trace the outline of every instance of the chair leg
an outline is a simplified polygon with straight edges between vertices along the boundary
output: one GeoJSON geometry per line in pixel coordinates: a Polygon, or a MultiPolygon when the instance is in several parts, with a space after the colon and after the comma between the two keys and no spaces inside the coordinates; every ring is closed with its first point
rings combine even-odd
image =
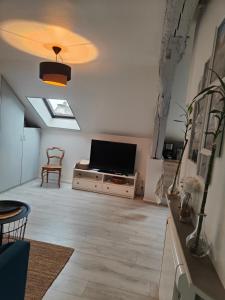
{"type": "Polygon", "coordinates": [[[44,170],[42,168],[41,176],[42,180],[41,183],[41,187],[42,187],[44,179],[44,170]]]}
{"type": "Polygon", "coordinates": [[[47,170],[47,182],[48,184],[48,179],[49,173],[47,170]]]}
{"type": "Polygon", "coordinates": [[[61,176],[61,170],[59,170],[58,179],[58,186],[60,189],[61,176]]]}

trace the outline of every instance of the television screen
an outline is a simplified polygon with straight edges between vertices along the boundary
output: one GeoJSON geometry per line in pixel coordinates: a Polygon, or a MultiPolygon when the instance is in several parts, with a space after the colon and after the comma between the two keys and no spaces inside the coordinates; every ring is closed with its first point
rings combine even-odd
{"type": "Polygon", "coordinates": [[[132,144],[113,142],[97,140],[92,140],[91,147],[90,162],[89,167],[92,169],[98,169],[102,171],[113,173],[132,174],[134,173],[135,158],[136,154],[136,150],[137,144],[132,144]]]}

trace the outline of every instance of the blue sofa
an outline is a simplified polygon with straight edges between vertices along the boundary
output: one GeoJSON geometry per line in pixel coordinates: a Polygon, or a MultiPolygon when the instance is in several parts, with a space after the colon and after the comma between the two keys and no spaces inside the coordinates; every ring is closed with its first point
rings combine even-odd
{"type": "Polygon", "coordinates": [[[25,294],[26,283],[28,264],[29,257],[30,243],[26,241],[18,241],[6,244],[0,247],[0,299],[5,300],[24,300],[25,294]]]}

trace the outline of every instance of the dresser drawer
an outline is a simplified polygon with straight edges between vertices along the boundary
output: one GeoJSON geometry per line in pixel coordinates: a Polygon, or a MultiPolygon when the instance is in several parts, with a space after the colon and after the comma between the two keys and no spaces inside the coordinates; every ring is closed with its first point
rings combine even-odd
{"type": "Polygon", "coordinates": [[[79,189],[83,189],[91,191],[102,191],[102,182],[89,181],[81,178],[74,178],[73,181],[73,188],[79,189]]]}
{"type": "Polygon", "coordinates": [[[102,183],[100,182],[90,182],[88,186],[89,186],[92,191],[94,191],[101,192],[102,190],[102,183]]]}
{"type": "Polygon", "coordinates": [[[126,185],[120,185],[110,184],[104,183],[103,186],[103,192],[110,194],[118,195],[128,197],[133,198],[134,190],[134,188],[126,185]]]}

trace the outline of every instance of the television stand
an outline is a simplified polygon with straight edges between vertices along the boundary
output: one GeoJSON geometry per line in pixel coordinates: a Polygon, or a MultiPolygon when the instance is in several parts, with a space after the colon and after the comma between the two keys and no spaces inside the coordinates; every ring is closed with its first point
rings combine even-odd
{"type": "Polygon", "coordinates": [[[129,176],[129,174],[127,173],[122,173],[111,170],[107,171],[109,170],[100,169],[96,171],[98,171],[98,172],[106,174],[116,175],[129,176]]]}
{"type": "Polygon", "coordinates": [[[75,189],[90,191],[100,193],[108,194],[123,197],[134,199],[137,179],[138,173],[135,173],[135,175],[125,175],[113,174],[96,170],[85,170],[74,168],[73,173],[73,177],[72,188],[75,189]]]}

